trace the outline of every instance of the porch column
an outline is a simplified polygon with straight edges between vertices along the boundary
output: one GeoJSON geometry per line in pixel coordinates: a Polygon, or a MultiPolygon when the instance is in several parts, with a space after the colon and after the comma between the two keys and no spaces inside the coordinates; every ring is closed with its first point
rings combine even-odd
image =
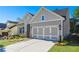
{"type": "Polygon", "coordinates": [[[61,40],[62,42],[64,37],[63,36],[63,20],[61,20],[61,40]]]}

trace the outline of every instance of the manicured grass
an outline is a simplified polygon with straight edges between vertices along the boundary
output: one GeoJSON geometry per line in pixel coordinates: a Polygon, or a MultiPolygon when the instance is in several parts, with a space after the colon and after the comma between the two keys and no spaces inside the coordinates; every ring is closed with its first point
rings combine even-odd
{"type": "Polygon", "coordinates": [[[8,39],[2,40],[0,40],[0,45],[2,46],[6,46],[17,42],[25,40],[22,38],[20,39],[10,39],[6,40],[8,39]]]}
{"type": "Polygon", "coordinates": [[[79,52],[79,46],[55,46],[51,47],[51,49],[47,52],[79,52]]]}
{"type": "Polygon", "coordinates": [[[79,41],[77,39],[73,38],[74,39],[64,39],[63,43],[66,44],[64,46],[58,45],[56,45],[56,44],[49,49],[48,52],[79,52],[79,41]]]}

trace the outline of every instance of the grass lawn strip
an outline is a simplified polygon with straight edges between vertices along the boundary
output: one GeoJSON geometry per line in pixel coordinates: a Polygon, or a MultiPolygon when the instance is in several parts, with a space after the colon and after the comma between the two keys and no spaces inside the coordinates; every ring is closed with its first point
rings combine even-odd
{"type": "Polygon", "coordinates": [[[54,46],[47,52],[79,52],[79,46],[54,46]]]}
{"type": "Polygon", "coordinates": [[[7,40],[7,39],[4,40],[0,40],[0,45],[6,46],[17,42],[25,40],[22,38],[20,39],[11,39],[7,40]]]}

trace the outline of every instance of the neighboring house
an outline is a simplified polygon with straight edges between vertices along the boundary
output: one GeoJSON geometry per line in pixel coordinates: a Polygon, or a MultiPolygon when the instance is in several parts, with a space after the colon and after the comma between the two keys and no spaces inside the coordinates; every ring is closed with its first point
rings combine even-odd
{"type": "Polygon", "coordinates": [[[63,40],[63,38],[68,36],[70,33],[70,23],[69,18],[68,9],[59,10],[53,11],[51,11],[43,7],[41,7],[39,11],[33,16],[31,20],[28,21],[32,21],[30,23],[30,37],[35,38],[47,40],[51,40],[60,41],[60,39],[63,40]]]}
{"type": "Polygon", "coordinates": [[[18,35],[18,29],[17,25],[15,25],[9,28],[10,29],[9,34],[10,35],[18,35]]]}
{"type": "Polygon", "coordinates": [[[14,35],[18,35],[18,30],[17,23],[19,22],[9,21],[7,23],[7,28],[5,29],[9,30],[8,33],[9,36],[14,35]]]}
{"type": "Polygon", "coordinates": [[[6,24],[0,23],[0,30],[2,30],[6,28],[6,24]]]}
{"type": "Polygon", "coordinates": [[[0,36],[4,36],[6,32],[2,31],[6,28],[6,24],[0,23],[0,36]]]}

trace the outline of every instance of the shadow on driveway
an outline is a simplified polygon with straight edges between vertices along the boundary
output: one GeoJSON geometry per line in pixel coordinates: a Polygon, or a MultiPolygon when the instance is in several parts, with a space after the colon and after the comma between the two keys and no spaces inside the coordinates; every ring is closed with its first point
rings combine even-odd
{"type": "Polygon", "coordinates": [[[5,52],[5,49],[3,45],[0,45],[0,52],[5,52]]]}

